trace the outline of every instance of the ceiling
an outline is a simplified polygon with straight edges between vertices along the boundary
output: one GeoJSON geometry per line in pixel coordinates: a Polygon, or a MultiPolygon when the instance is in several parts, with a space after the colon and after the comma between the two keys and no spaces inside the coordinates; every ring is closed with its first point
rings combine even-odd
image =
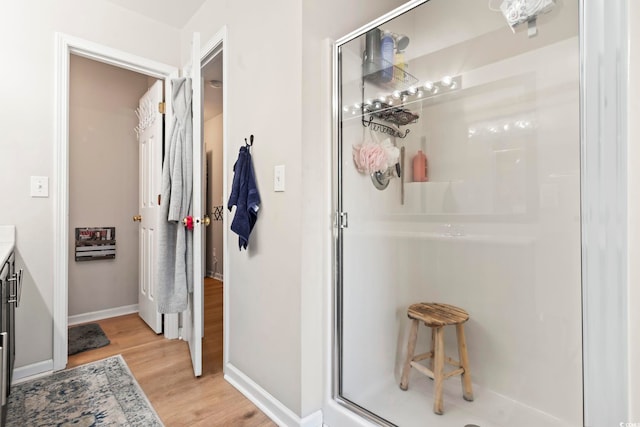
{"type": "Polygon", "coordinates": [[[208,83],[212,80],[216,80],[224,82],[223,75],[223,67],[222,52],[213,58],[202,67],[203,90],[204,94],[203,109],[204,109],[203,116],[204,122],[222,113],[222,109],[223,91],[222,87],[218,88],[214,88],[208,83]]]}
{"type": "MultiPolygon", "coordinates": [[[[107,0],[107,1],[178,29],[183,29],[189,19],[193,16],[206,0],[182,0],[178,1],[172,0],[107,0]]],[[[222,55],[217,55],[202,68],[202,75],[204,82],[203,89],[204,95],[203,108],[204,106],[203,119],[206,121],[222,113],[222,88],[214,89],[207,83],[211,80],[223,80],[222,71],[222,55]]]]}
{"type": "Polygon", "coordinates": [[[181,30],[188,21],[202,5],[207,0],[182,0],[178,1],[172,0],[106,0],[109,2],[138,13],[181,30]]]}

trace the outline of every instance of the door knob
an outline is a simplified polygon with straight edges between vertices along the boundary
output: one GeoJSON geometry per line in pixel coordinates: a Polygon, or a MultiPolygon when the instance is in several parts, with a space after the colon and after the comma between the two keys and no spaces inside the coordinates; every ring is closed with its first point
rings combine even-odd
{"type": "Polygon", "coordinates": [[[209,226],[211,222],[210,218],[208,216],[204,216],[202,219],[202,222],[204,226],[209,226]]]}
{"type": "Polygon", "coordinates": [[[140,215],[137,215],[133,216],[133,221],[136,222],[140,222],[142,220],[142,216],[140,215]]]}

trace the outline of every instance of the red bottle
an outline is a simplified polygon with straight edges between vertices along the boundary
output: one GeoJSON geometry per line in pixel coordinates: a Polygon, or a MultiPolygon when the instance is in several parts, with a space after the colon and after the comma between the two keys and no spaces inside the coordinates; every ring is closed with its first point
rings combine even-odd
{"type": "Polygon", "coordinates": [[[424,182],[428,181],[428,171],[427,158],[425,154],[420,150],[419,150],[413,159],[413,182],[424,182]]]}

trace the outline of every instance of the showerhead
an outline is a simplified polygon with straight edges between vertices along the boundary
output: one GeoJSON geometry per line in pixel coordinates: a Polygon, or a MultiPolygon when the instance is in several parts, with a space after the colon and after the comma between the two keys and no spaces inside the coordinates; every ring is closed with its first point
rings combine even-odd
{"type": "Polygon", "coordinates": [[[401,34],[395,34],[396,47],[398,51],[402,51],[406,49],[410,41],[409,37],[405,35],[401,34]]]}

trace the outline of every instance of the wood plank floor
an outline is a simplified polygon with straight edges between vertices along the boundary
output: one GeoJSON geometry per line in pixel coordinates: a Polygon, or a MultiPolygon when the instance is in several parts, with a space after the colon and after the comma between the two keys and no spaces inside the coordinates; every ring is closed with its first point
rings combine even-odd
{"type": "Polygon", "coordinates": [[[223,314],[222,282],[212,279],[205,279],[205,337],[203,343],[203,375],[199,378],[194,378],[187,342],[179,340],[166,340],[160,335],[155,335],[136,314],[107,319],[98,322],[112,343],[105,347],[80,353],[69,357],[67,368],[102,359],[117,354],[121,354],[166,427],[181,426],[217,426],[250,427],[276,426],[271,420],[224,379],[222,369],[223,347],[223,314]]]}

